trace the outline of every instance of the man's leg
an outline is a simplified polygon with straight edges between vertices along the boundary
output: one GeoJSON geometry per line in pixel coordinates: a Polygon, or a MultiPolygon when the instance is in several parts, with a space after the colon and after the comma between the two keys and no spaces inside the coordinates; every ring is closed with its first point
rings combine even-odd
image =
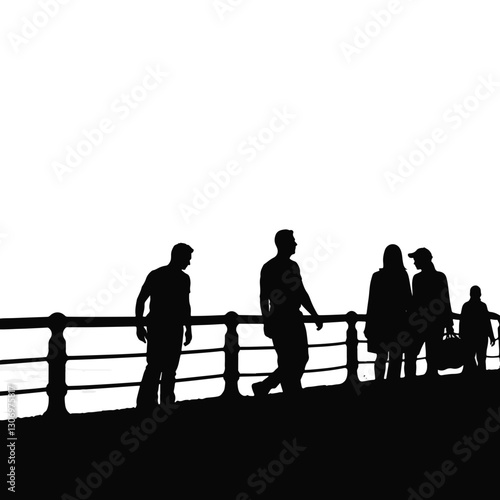
{"type": "Polygon", "coordinates": [[[379,381],[384,379],[385,372],[388,355],[386,350],[379,348],[379,352],[376,353],[376,358],[374,364],[374,380],[379,381]]]}
{"type": "Polygon", "coordinates": [[[287,335],[284,340],[281,349],[280,369],[282,369],[282,384],[283,392],[289,394],[297,394],[302,389],[301,380],[304,370],[309,358],[308,349],[307,333],[304,324],[300,321],[288,326],[287,331],[287,335]]]}
{"type": "Polygon", "coordinates": [[[167,403],[167,399],[171,402],[175,402],[175,395],[174,391],[176,371],[179,363],[182,349],[183,331],[183,327],[176,326],[176,327],[169,329],[164,333],[168,336],[163,346],[162,353],[160,392],[160,399],[162,403],[167,403]]]}
{"type": "MultiPolygon", "coordinates": [[[[279,380],[281,384],[283,392],[288,392],[293,384],[294,363],[289,339],[285,335],[281,335],[273,340],[276,349],[278,360],[278,371],[279,380]]],[[[290,332],[286,330],[287,336],[290,332]]],[[[273,378],[272,380],[277,380],[273,378]]]]}
{"type": "Polygon", "coordinates": [[[161,363],[160,350],[155,335],[148,335],[147,344],[147,353],[146,357],[147,363],[142,379],[138,393],[137,400],[137,407],[147,409],[153,407],[158,404],[158,388],[161,372],[161,363]]]}
{"type": "Polygon", "coordinates": [[[486,362],[488,342],[488,338],[486,337],[483,339],[479,339],[476,343],[475,351],[477,355],[477,363],[478,371],[484,373],[486,372],[486,362]]]}
{"type": "Polygon", "coordinates": [[[464,352],[465,350],[464,359],[464,367],[462,373],[467,374],[471,374],[475,372],[477,368],[475,358],[476,352],[476,348],[473,342],[469,339],[463,339],[464,345],[465,345],[464,352]]]}
{"type": "Polygon", "coordinates": [[[254,393],[260,391],[266,394],[272,389],[278,386],[281,382],[280,368],[278,368],[266,378],[262,381],[255,384],[251,387],[257,386],[254,388],[254,393]]]}
{"type": "Polygon", "coordinates": [[[278,330],[272,338],[274,347],[276,351],[278,360],[278,368],[272,373],[262,381],[252,384],[252,389],[255,396],[260,396],[267,395],[272,389],[276,387],[280,384],[282,380],[282,376],[280,366],[280,353],[283,345],[282,336],[278,330]]]}
{"type": "Polygon", "coordinates": [[[426,346],[426,351],[427,369],[426,374],[431,376],[438,375],[438,367],[440,359],[439,358],[442,351],[443,338],[444,334],[444,327],[436,327],[434,328],[428,330],[430,330],[427,335],[426,346]]]}
{"type": "Polygon", "coordinates": [[[300,321],[283,325],[279,332],[285,332],[273,337],[273,342],[278,358],[278,369],[261,382],[252,385],[253,393],[257,395],[267,394],[272,388],[277,387],[280,382],[284,393],[296,392],[301,389],[301,378],[309,358],[308,349],[307,333],[304,324],[300,321]]]}
{"type": "Polygon", "coordinates": [[[389,352],[389,363],[387,377],[388,380],[395,380],[401,378],[402,356],[401,350],[397,356],[393,353],[389,352]]]}
{"type": "Polygon", "coordinates": [[[424,335],[415,332],[413,335],[413,339],[411,344],[407,347],[405,351],[404,368],[405,378],[414,378],[416,375],[416,364],[418,356],[422,348],[424,341],[424,335]]]}
{"type": "Polygon", "coordinates": [[[294,373],[294,383],[298,390],[302,389],[301,380],[302,377],[309,359],[307,331],[304,324],[302,322],[297,325],[297,341],[294,346],[295,348],[294,353],[296,357],[296,370],[294,373]]]}

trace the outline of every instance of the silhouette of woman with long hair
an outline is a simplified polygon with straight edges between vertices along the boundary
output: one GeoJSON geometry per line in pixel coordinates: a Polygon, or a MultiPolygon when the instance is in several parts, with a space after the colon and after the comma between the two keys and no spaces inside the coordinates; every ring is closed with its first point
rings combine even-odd
{"type": "Polygon", "coordinates": [[[368,343],[368,351],[376,354],[375,369],[375,380],[383,379],[387,362],[389,363],[387,379],[393,379],[400,378],[402,362],[402,349],[393,349],[389,352],[390,344],[396,342],[399,332],[408,331],[408,317],[411,305],[411,291],[409,278],[403,263],[402,250],[396,245],[392,244],[386,247],[383,257],[383,267],[373,274],[370,285],[365,333],[368,343]],[[396,356],[396,351],[400,353],[396,356]]]}

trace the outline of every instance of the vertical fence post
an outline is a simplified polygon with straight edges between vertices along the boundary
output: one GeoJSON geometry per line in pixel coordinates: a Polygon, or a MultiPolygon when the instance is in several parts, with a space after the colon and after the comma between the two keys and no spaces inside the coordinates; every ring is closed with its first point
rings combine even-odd
{"type": "Polygon", "coordinates": [[[240,395],[238,387],[239,376],[238,365],[238,358],[240,349],[237,330],[238,320],[238,314],[234,312],[228,312],[226,315],[226,319],[225,323],[227,327],[227,331],[225,335],[225,343],[224,347],[225,361],[225,370],[224,372],[225,388],[223,396],[235,397],[240,395]]]}
{"type": "Polygon", "coordinates": [[[68,414],[65,404],[65,398],[67,391],[65,372],[67,359],[66,346],[66,342],[64,338],[64,330],[67,323],[67,319],[62,313],[54,313],[49,318],[49,324],[51,332],[51,336],[49,340],[47,361],[48,361],[48,380],[47,392],[49,400],[48,407],[44,415],[52,417],[61,417],[68,414]]]}
{"type": "Polygon", "coordinates": [[[358,381],[358,339],[356,325],[358,319],[358,315],[355,312],[351,311],[346,314],[348,326],[346,339],[347,351],[347,361],[348,379],[353,382],[358,381]]]}

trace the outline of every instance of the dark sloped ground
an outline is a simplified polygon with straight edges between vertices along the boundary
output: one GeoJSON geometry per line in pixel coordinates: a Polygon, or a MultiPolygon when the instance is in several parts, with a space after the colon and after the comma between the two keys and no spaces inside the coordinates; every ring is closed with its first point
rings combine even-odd
{"type": "MultiPolygon", "coordinates": [[[[213,399],[181,402],[164,423],[156,424],[148,414],[138,415],[135,409],[69,416],[60,422],[42,416],[17,420],[17,498],[72,499],[156,498],[189,499],[253,499],[258,498],[297,499],[362,499],[367,498],[410,499],[409,487],[419,494],[412,498],[472,498],[482,500],[498,498],[498,479],[500,467],[500,414],[497,423],[492,415],[500,413],[499,373],[490,371],[485,378],[471,380],[458,376],[441,377],[433,381],[419,377],[413,385],[404,380],[396,384],[365,385],[358,396],[351,384],[305,389],[300,400],[286,401],[281,394],[263,398],[213,399]],[[450,474],[437,473],[444,465],[450,474]]],[[[157,414],[164,419],[165,411],[157,414]]]]}

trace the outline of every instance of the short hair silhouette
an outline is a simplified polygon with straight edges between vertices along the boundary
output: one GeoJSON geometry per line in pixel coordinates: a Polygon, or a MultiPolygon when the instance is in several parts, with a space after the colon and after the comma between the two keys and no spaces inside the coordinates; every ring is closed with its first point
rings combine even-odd
{"type": "Polygon", "coordinates": [[[470,297],[474,299],[479,299],[481,296],[481,290],[479,286],[475,285],[471,287],[470,292],[470,297]]]}
{"type": "Polygon", "coordinates": [[[293,230],[284,229],[277,232],[274,239],[275,243],[278,248],[278,249],[290,243],[294,236],[293,235],[293,230]]]}
{"type": "Polygon", "coordinates": [[[174,260],[188,256],[192,254],[194,250],[188,245],[184,243],[179,243],[175,245],[174,245],[171,252],[171,258],[174,260]]]}
{"type": "Polygon", "coordinates": [[[400,247],[394,244],[389,244],[386,248],[383,255],[383,269],[391,271],[402,271],[407,269],[404,266],[403,260],[403,256],[400,247]]]}

